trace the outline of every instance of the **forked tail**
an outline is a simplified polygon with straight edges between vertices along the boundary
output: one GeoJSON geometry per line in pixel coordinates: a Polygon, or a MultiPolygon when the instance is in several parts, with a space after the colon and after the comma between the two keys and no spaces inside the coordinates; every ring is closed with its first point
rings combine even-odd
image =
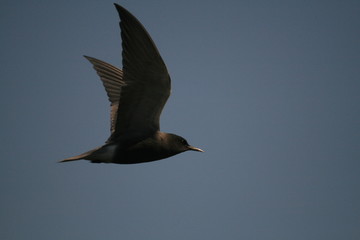
{"type": "Polygon", "coordinates": [[[60,163],[64,162],[77,161],[75,160],[87,159],[87,157],[88,157],[94,152],[100,148],[96,148],[94,149],[89,151],[81,154],[79,155],[64,159],[58,162],[60,162],[60,163]]]}

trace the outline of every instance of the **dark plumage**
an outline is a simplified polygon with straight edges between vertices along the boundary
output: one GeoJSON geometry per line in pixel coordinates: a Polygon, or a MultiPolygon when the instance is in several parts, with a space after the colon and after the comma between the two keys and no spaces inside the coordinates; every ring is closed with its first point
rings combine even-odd
{"type": "Polygon", "coordinates": [[[104,145],[77,156],[71,157],[60,161],[65,162],[83,159],[89,160],[94,163],[114,163],[127,164],[147,162],[158,160],[172,156],[185,151],[191,150],[203,152],[201,149],[190,146],[184,138],[170,133],[161,132],[159,126],[159,119],[163,108],[170,94],[170,89],[171,81],[166,67],[155,45],[150,36],[142,25],[134,16],[121,6],[114,4],[120,16],[120,23],[122,43],[123,71],[117,68],[100,60],[91,57],[85,56],[92,64],[97,73],[101,78],[111,104],[111,135],[104,145]]]}

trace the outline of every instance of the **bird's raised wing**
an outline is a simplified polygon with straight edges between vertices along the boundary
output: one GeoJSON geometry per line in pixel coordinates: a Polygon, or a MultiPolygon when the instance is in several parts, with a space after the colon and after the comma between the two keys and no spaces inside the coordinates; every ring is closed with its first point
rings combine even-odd
{"type": "Polygon", "coordinates": [[[115,130],[109,140],[114,140],[124,134],[128,134],[136,136],[151,134],[159,129],[159,118],[163,108],[170,94],[170,78],[166,67],[155,45],[150,36],[140,22],[134,16],[121,6],[115,4],[120,17],[120,23],[122,43],[123,71],[123,79],[125,86],[121,87],[121,91],[115,128],[115,130]]]}
{"type": "Polygon", "coordinates": [[[121,88],[126,85],[123,80],[123,71],[114,66],[98,59],[87,56],[83,56],[92,63],[94,68],[102,81],[111,104],[110,122],[111,128],[110,127],[112,135],[115,131],[117,115],[119,101],[121,93],[121,88]]]}

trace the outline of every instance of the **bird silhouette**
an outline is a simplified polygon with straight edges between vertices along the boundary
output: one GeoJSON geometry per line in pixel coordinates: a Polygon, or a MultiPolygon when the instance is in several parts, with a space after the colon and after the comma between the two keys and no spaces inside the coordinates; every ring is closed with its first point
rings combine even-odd
{"type": "Polygon", "coordinates": [[[162,110],[170,94],[171,80],[165,64],[159,53],[152,39],[143,26],[133,15],[120,5],[114,4],[120,16],[120,24],[122,43],[123,70],[95,58],[85,56],[91,63],[102,81],[111,104],[111,135],[103,146],[91,150],[82,154],[59,161],[66,162],[84,159],[89,160],[93,163],[107,163],[130,164],[148,162],[163,159],[190,150],[204,152],[199,148],[193,147],[182,137],[177,135],[160,131],[159,120],[162,110]]]}

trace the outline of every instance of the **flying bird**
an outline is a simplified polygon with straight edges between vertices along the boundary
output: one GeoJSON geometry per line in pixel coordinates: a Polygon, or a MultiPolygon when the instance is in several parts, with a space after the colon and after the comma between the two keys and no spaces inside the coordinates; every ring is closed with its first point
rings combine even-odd
{"type": "Polygon", "coordinates": [[[165,64],[158,50],[150,36],[143,26],[133,15],[120,5],[114,4],[120,16],[120,24],[122,43],[122,58],[123,70],[95,58],[85,56],[91,63],[102,81],[111,104],[110,120],[111,124],[111,135],[103,146],[91,150],[79,155],[65,159],[59,162],[66,162],[84,159],[89,160],[93,163],[106,163],[133,164],[160,160],[190,150],[204,152],[199,148],[193,147],[182,137],[177,135],[160,131],[159,120],[162,110],[170,94],[171,80],[165,64]]]}

